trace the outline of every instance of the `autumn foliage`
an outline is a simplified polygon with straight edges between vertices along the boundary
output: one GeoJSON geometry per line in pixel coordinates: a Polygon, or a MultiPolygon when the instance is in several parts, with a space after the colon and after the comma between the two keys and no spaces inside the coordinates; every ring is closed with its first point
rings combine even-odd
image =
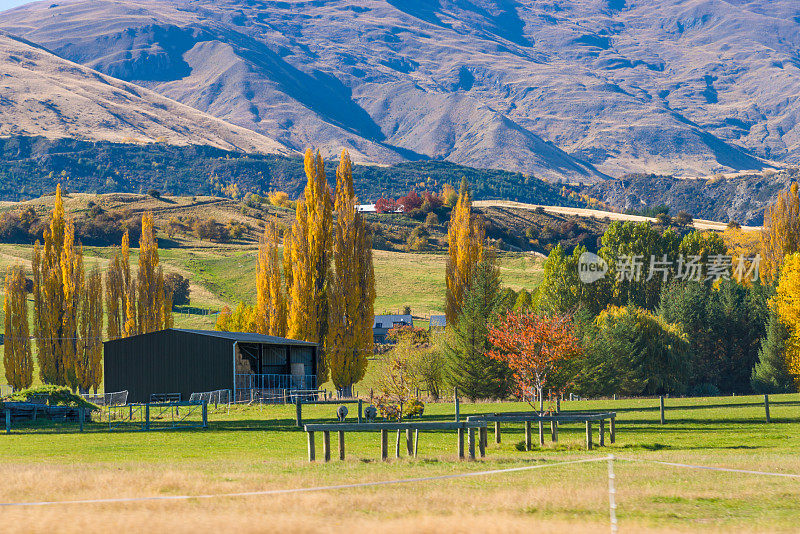
{"type": "Polygon", "coordinates": [[[578,340],[573,332],[571,319],[566,316],[547,317],[531,312],[508,312],[500,318],[498,325],[489,328],[488,340],[494,348],[486,353],[491,357],[506,363],[513,371],[515,383],[519,394],[528,396],[534,391],[538,393],[540,399],[545,388],[553,386],[549,381],[563,368],[564,364],[579,356],[582,350],[578,340]]]}

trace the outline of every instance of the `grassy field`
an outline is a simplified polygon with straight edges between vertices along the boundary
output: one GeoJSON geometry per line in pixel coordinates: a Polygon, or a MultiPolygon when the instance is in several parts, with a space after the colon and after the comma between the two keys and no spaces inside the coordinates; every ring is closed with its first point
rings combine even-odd
{"type": "MultiPolygon", "coordinates": [[[[38,428],[26,434],[0,435],[0,502],[218,494],[455,474],[472,471],[542,465],[614,454],[620,532],[795,532],[800,518],[800,484],[797,479],[677,468],[648,462],[653,460],[743,469],[800,474],[800,395],[771,396],[772,425],[764,423],[763,397],[668,399],[667,425],[658,424],[657,399],[562,403],[562,409],[615,409],[618,414],[616,445],[583,451],[583,426],[562,426],[557,447],[548,443],[529,452],[517,450],[523,436],[521,425],[504,426],[502,443],[495,445],[491,431],[486,460],[458,462],[453,433],[433,432],[420,434],[420,458],[378,462],[378,434],[347,434],[347,460],[310,464],[306,460],[306,434],[293,428],[293,406],[234,407],[229,414],[212,414],[209,430],[157,432],[107,432],[101,424],[90,424],[90,433],[51,433],[52,427],[38,428]]],[[[608,531],[608,486],[607,461],[477,477],[295,494],[99,504],[81,504],[2,508],[4,531],[163,531],[184,532],[217,530],[248,532],[281,529],[292,532],[348,532],[372,529],[384,532],[470,532],[486,530],[508,532],[587,532],[608,531]]],[[[463,403],[462,414],[523,410],[526,404],[463,403]]],[[[425,418],[431,420],[452,417],[452,403],[428,404],[425,418]]],[[[306,407],[306,420],[331,419],[336,406],[306,407]]]]}

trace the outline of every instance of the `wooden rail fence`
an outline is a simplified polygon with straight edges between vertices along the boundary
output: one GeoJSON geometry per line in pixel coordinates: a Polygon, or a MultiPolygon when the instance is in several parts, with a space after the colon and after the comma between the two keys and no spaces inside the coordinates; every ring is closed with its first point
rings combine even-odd
{"type": "MultiPolygon", "coordinates": [[[[586,447],[588,451],[593,448],[592,423],[597,421],[599,425],[599,446],[605,446],[605,432],[606,420],[609,420],[609,439],[611,444],[615,443],[616,433],[616,412],[605,412],[601,413],[577,413],[546,415],[537,413],[521,414],[504,414],[500,413],[476,415],[467,417],[467,422],[474,422],[481,421],[494,423],[495,439],[496,444],[501,442],[501,423],[525,423],[525,446],[527,451],[532,449],[532,423],[538,423],[538,433],[539,445],[543,447],[545,440],[544,423],[550,422],[551,442],[558,442],[558,434],[559,424],[578,423],[584,423],[586,430],[586,447]]],[[[486,446],[485,441],[482,446],[486,446]]]]}
{"type": "Polygon", "coordinates": [[[388,431],[396,431],[395,456],[400,457],[402,432],[405,431],[405,440],[406,450],[409,457],[417,457],[419,435],[419,431],[444,430],[455,430],[457,434],[457,449],[459,458],[465,459],[464,437],[466,433],[468,438],[467,448],[470,460],[476,460],[476,430],[480,433],[477,441],[480,457],[485,457],[485,452],[487,425],[486,421],[468,421],[464,422],[410,422],[364,423],[359,424],[351,423],[310,424],[304,426],[308,440],[308,456],[310,463],[316,460],[315,432],[323,432],[323,456],[325,463],[331,459],[330,432],[338,432],[339,459],[344,461],[345,455],[345,432],[356,432],[380,431],[381,438],[380,442],[381,460],[388,461],[388,431]]]}

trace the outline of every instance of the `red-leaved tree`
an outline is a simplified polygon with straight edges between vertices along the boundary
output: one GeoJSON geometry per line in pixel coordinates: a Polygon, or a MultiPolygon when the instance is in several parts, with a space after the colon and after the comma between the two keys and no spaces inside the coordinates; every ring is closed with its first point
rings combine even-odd
{"type": "Polygon", "coordinates": [[[540,402],[540,410],[543,410],[543,392],[545,388],[554,385],[549,382],[558,375],[560,385],[564,383],[564,372],[569,368],[568,364],[583,352],[580,345],[574,334],[570,318],[566,316],[544,316],[531,312],[513,312],[509,311],[501,317],[499,324],[490,328],[487,339],[494,348],[486,353],[491,357],[504,362],[512,369],[517,388],[521,394],[537,391],[540,402]]]}
{"type": "Polygon", "coordinates": [[[422,199],[416,192],[416,191],[411,190],[407,196],[402,197],[397,200],[397,205],[403,208],[403,213],[408,213],[413,210],[421,207],[423,203],[422,199]]]}
{"type": "Polygon", "coordinates": [[[397,203],[392,199],[381,198],[375,203],[375,208],[377,213],[392,213],[396,211],[397,207],[397,203]]]}

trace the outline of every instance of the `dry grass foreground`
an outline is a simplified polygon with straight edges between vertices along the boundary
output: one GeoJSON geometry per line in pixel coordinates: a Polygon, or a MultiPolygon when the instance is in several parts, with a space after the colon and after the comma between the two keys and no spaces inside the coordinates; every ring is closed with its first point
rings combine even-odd
{"type": "MultiPolygon", "coordinates": [[[[377,434],[348,434],[347,460],[310,464],[305,459],[305,433],[292,430],[291,407],[235,408],[228,414],[213,414],[209,431],[107,433],[96,425],[90,433],[49,434],[42,430],[0,437],[0,503],[15,502],[222,494],[379,481],[548,464],[584,458],[603,458],[609,453],[632,460],[654,460],[800,474],[798,398],[794,395],[774,398],[772,424],[766,425],[756,397],[670,400],[666,426],[658,425],[652,399],[601,403],[619,411],[618,443],[589,452],[581,450],[582,427],[563,428],[557,448],[549,443],[528,453],[517,450],[522,428],[504,427],[502,444],[489,443],[486,459],[475,462],[456,461],[452,433],[426,433],[420,442],[420,458],[377,462],[377,434]],[[702,401],[713,406],[695,408],[702,401]]],[[[288,532],[570,532],[609,531],[607,461],[475,477],[304,493],[91,504],[65,504],[31,507],[0,507],[4,532],[203,532],[212,531],[259,532],[281,530],[288,532]]],[[[636,461],[616,461],[615,465],[620,532],[796,532],[800,517],[800,486],[797,479],[684,469],[636,461]]],[[[493,405],[464,403],[461,414],[522,409],[520,404],[506,403],[493,405]]],[[[429,405],[431,417],[440,419],[453,411],[451,404],[429,405]]],[[[311,419],[330,417],[333,407],[308,407],[311,419]]],[[[571,409],[598,409],[596,403],[564,403],[571,409]]]]}

